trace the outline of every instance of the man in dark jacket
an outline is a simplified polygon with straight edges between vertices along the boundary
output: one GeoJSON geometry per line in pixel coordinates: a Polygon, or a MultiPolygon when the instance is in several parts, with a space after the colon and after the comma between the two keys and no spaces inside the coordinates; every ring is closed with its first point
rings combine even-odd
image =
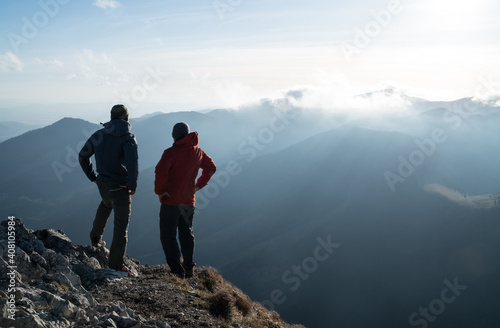
{"type": "Polygon", "coordinates": [[[161,203],[160,216],[160,237],[167,262],[173,274],[183,277],[192,277],[195,265],[193,258],[195,242],[193,231],[193,225],[195,198],[195,192],[206,186],[216,169],[214,162],[202,149],[197,146],[199,140],[197,132],[189,133],[189,127],[185,122],[175,124],[172,134],[174,145],[165,150],[155,170],[155,192],[159,197],[161,203]],[[177,228],[179,232],[180,251],[177,241],[177,228]],[[200,167],[202,171],[201,176],[196,180],[200,167]],[[181,251],[184,259],[181,265],[181,251]]]}
{"type": "Polygon", "coordinates": [[[109,267],[116,270],[128,271],[123,262],[128,239],[127,234],[131,210],[131,197],[135,192],[137,184],[138,170],[138,164],[137,143],[135,137],[130,131],[131,126],[128,122],[128,109],[123,105],[114,105],[111,111],[111,121],[104,124],[104,128],[97,131],[89,138],[79,154],[80,165],[90,181],[97,183],[102,200],[97,210],[90,235],[92,246],[101,247],[106,245],[102,238],[106,224],[112,210],[114,210],[114,225],[113,240],[110,248],[109,261],[109,267]],[[96,167],[98,175],[95,173],[90,157],[95,154],[96,167]]]}

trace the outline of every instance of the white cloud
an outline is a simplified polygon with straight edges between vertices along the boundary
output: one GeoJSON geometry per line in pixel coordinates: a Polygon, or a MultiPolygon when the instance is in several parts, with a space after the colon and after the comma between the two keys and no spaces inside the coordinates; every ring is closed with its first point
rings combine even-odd
{"type": "Polygon", "coordinates": [[[215,91],[218,95],[223,104],[228,107],[235,108],[243,104],[256,102],[260,98],[257,92],[251,87],[247,85],[240,83],[218,83],[213,87],[215,91]]]}
{"type": "Polygon", "coordinates": [[[92,4],[95,6],[102,9],[113,9],[117,8],[120,4],[118,1],[112,0],[97,0],[92,4]]]}
{"type": "Polygon", "coordinates": [[[40,64],[45,67],[52,68],[64,68],[64,63],[58,60],[43,60],[39,58],[36,58],[36,61],[40,64]]]}
{"type": "Polygon", "coordinates": [[[406,95],[405,90],[401,87],[391,84],[383,83],[377,86],[364,90],[353,86],[349,81],[344,74],[330,74],[326,71],[318,70],[315,74],[316,83],[297,87],[285,91],[285,95],[293,105],[307,109],[319,109],[329,112],[347,112],[353,114],[403,113],[408,109],[411,104],[406,95]]]}
{"type": "Polygon", "coordinates": [[[7,51],[4,55],[0,54],[0,71],[5,72],[12,70],[21,72],[23,69],[24,65],[21,61],[15,54],[10,51],[7,51]]]}
{"type": "MultiPolygon", "coordinates": [[[[129,79],[127,73],[120,69],[112,57],[108,56],[106,53],[96,54],[91,50],[85,49],[78,59],[79,72],[78,76],[88,80],[95,80],[100,85],[116,85],[122,82],[127,82],[129,79]]],[[[73,74],[71,78],[74,78],[73,74]]]]}

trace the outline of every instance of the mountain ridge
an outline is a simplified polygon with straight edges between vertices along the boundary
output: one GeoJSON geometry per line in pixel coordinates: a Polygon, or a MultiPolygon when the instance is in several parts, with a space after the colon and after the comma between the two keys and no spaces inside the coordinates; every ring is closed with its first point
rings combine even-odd
{"type": "Polygon", "coordinates": [[[42,229],[35,231],[26,228],[21,219],[11,217],[0,224],[1,275],[8,278],[0,280],[1,292],[0,308],[5,315],[0,320],[1,326],[18,328],[95,327],[116,327],[173,328],[224,327],[257,328],[261,327],[288,328],[304,328],[303,326],[285,324],[277,313],[266,310],[263,306],[250,300],[246,295],[225,280],[212,268],[200,268],[194,277],[186,280],[170,275],[167,265],[153,266],[143,266],[137,261],[126,257],[125,262],[131,272],[130,274],[106,268],[109,252],[106,248],[76,245],[60,230],[42,229]]]}

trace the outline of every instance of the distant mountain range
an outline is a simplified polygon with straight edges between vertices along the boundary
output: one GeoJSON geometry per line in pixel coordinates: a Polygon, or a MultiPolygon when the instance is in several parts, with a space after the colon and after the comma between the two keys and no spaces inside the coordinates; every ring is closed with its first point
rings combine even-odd
{"type": "Polygon", "coordinates": [[[0,142],[2,142],[9,139],[20,135],[24,133],[34,129],[39,128],[39,126],[35,125],[26,124],[18,122],[6,121],[0,121],[0,142]]]}
{"type": "MultiPolygon", "coordinates": [[[[214,158],[219,170],[208,186],[197,194],[197,213],[195,219],[198,265],[211,265],[253,298],[278,311],[286,320],[301,323],[309,327],[428,327],[493,327],[500,319],[496,309],[500,302],[496,296],[500,291],[499,259],[500,247],[499,193],[500,189],[500,109],[469,99],[447,102],[433,102],[407,97],[408,107],[399,113],[353,115],[347,111],[331,113],[299,107],[293,99],[266,100],[239,110],[215,110],[204,113],[190,112],[151,115],[131,122],[139,144],[140,168],[138,191],[133,200],[128,253],[144,263],[164,263],[158,233],[159,204],[153,192],[154,168],[164,149],[172,145],[171,128],[177,121],[185,121],[200,134],[200,146],[214,158]]],[[[79,119],[67,118],[54,124],[0,143],[0,199],[0,213],[19,215],[34,228],[50,226],[64,231],[75,243],[88,244],[88,234],[99,199],[97,193],[76,164],[74,156],[90,133],[100,126],[79,119]]],[[[108,227],[104,238],[110,240],[112,228],[108,227]]]]}

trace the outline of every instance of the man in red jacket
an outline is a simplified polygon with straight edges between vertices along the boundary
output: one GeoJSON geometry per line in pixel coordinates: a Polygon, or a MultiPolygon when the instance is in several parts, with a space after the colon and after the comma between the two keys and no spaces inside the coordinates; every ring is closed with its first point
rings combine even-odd
{"type": "Polygon", "coordinates": [[[173,146],[165,150],[155,169],[155,192],[158,196],[161,203],[160,216],[160,237],[167,261],[172,273],[182,277],[192,277],[195,264],[193,260],[194,247],[195,243],[193,231],[193,225],[195,198],[195,192],[205,187],[216,170],[216,166],[210,156],[197,146],[199,141],[197,132],[190,133],[188,124],[181,122],[174,125],[172,135],[174,142],[173,146]],[[177,228],[179,232],[180,251],[177,241],[177,228]],[[201,176],[196,180],[200,167],[202,171],[201,176]],[[183,257],[183,263],[181,264],[181,252],[183,257]]]}

